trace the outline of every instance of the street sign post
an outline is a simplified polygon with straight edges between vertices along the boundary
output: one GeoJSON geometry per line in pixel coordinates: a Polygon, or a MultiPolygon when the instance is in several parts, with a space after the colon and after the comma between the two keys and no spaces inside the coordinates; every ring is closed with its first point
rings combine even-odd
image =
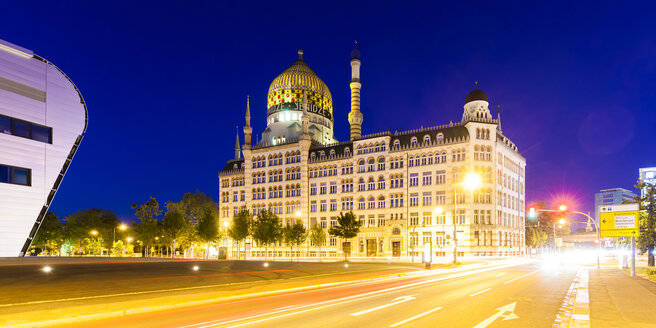
{"type": "Polygon", "coordinates": [[[606,237],[631,237],[631,275],[635,277],[635,237],[639,235],[639,206],[636,202],[629,204],[599,206],[600,234],[606,237]]]}

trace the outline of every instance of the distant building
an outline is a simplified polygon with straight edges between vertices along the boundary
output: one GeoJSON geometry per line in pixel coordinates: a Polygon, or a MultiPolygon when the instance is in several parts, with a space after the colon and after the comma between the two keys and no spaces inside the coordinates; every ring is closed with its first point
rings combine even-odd
{"type": "Polygon", "coordinates": [[[602,190],[598,193],[595,194],[595,218],[598,223],[599,217],[599,212],[598,207],[602,205],[613,205],[620,204],[625,201],[629,201],[633,202],[635,197],[637,197],[637,195],[630,191],[626,189],[620,188],[615,188],[609,189],[602,190]]]}
{"type": "MultiPolygon", "coordinates": [[[[348,121],[350,125],[350,139],[338,142],[333,134],[333,107],[332,96],[327,86],[306,63],[300,51],[297,60],[273,80],[269,88],[266,116],[267,126],[258,142],[253,145],[250,105],[246,107],[244,133],[245,143],[242,149],[237,138],[233,157],[220,172],[221,224],[229,223],[240,208],[246,208],[256,215],[264,210],[270,210],[281,218],[285,224],[300,220],[309,228],[319,224],[326,228],[337,224],[338,213],[353,211],[363,226],[356,238],[339,241],[331,236],[326,241],[321,256],[337,256],[341,252],[362,256],[419,256],[425,244],[431,244],[436,257],[452,256],[454,233],[460,255],[521,255],[524,250],[525,167],[526,161],[515,144],[502,133],[499,119],[494,119],[490,113],[487,95],[480,89],[473,90],[465,98],[461,122],[398,132],[382,132],[366,135],[361,134],[364,110],[360,109],[360,52],[354,48],[351,63],[351,105],[348,121]],[[474,192],[463,189],[461,183],[470,171],[481,176],[483,186],[474,192]]],[[[264,256],[266,249],[261,245],[246,244],[251,256],[264,256]]],[[[303,244],[301,255],[315,257],[319,255],[313,245],[303,244]]],[[[413,115],[413,108],[398,109],[398,115],[413,115]]],[[[277,248],[277,257],[290,254],[287,250],[277,248]]],[[[229,252],[236,258],[236,243],[229,252]]],[[[418,123],[426,124],[422,117],[415,117],[418,123]]],[[[264,117],[264,108],[254,113],[264,117]]],[[[369,115],[376,115],[375,109],[369,109],[369,115]]],[[[268,247],[270,257],[274,249],[268,247]]]]}
{"type": "Polygon", "coordinates": [[[77,88],[65,74],[51,63],[31,51],[4,41],[0,39],[0,257],[23,256],[28,249],[47,211],[78,148],[87,125],[87,112],[85,103],[77,88]]]}
{"type": "MultiPolygon", "coordinates": [[[[650,167],[648,168],[640,168],[639,171],[639,179],[641,182],[645,182],[651,184],[656,184],[656,167],[650,167]]],[[[644,197],[645,191],[644,187],[642,191],[641,189],[641,196],[644,197]]]]}

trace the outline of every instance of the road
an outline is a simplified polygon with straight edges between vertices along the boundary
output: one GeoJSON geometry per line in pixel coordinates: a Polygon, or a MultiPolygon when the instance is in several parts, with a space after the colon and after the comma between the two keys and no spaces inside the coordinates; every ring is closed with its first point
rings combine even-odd
{"type": "Polygon", "coordinates": [[[525,261],[517,264],[479,267],[465,270],[444,272],[425,271],[421,273],[403,275],[399,277],[357,282],[308,290],[284,292],[276,294],[169,310],[80,323],[76,325],[67,324],[66,327],[172,327],[195,328],[224,327],[411,327],[552,327],[568,290],[580,266],[568,266],[546,269],[541,262],[525,261]]]}

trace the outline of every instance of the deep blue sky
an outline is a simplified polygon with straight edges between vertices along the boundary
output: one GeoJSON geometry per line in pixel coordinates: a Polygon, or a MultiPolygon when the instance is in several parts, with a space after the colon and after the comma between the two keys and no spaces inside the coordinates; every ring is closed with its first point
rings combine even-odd
{"type": "Polygon", "coordinates": [[[270,81],[297,58],[297,49],[304,49],[304,58],[330,88],[334,101],[337,139],[348,139],[349,86],[350,73],[349,56],[354,38],[358,40],[362,56],[362,108],[364,115],[363,133],[404,130],[461,120],[464,97],[474,86],[475,80],[488,95],[492,109],[500,104],[503,132],[515,142],[527,160],[527,201],[571,199],[577,209],[593,212],[593,192],[610,187],[633,188],[640,167],[656,165],[656,98],[656,30],[653,20],[654,2],[631,2],[633,7],[618,4],[532,2],[502,3],[491,1],[456,4],[403,1],[394,6],[381,5],[381,1],[263,2],[230,1],[132,2],[102,4],[98,1],[60,2],[16,1],[4,4],[0,17],[0,38],[29,49],[57,65],[76,83],[88,104],[89,124],[86,136],[51,208],[60,217],[91,207],[111,209],[125,219],[132,218],[131,202],[143,202],[151,195],[162,201],[180,199],[183,193],[198,189],[218,199],[218,171],[233,154],[236,124],[242,126],[246,95],[250,93],[254,132],[260,133],[265,125],[266,95],[270,81]]]}

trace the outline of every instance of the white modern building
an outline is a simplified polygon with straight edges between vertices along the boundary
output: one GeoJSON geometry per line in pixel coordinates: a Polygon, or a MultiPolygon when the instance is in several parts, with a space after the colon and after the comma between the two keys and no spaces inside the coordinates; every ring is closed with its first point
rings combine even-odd
{"type": "MultiPolygon", "coordinates": [[[[650,184],[656,184],[656,167],[648,167],[646,168],[639,168],[639,181],[644,182],[650,184]]],[[[645,197],[646,190],[644,187],[641,191],[641,197],[645,197]]]]}
{"type": "Polygon", "coordinates": [[[39,228],[40,223],[48,209],[77,150],[87,126],[87,111],[85,103],[78,89],[64,73],[50,62],[28,50],[0,39],[0,257],[24,256],[39,228]]]}

